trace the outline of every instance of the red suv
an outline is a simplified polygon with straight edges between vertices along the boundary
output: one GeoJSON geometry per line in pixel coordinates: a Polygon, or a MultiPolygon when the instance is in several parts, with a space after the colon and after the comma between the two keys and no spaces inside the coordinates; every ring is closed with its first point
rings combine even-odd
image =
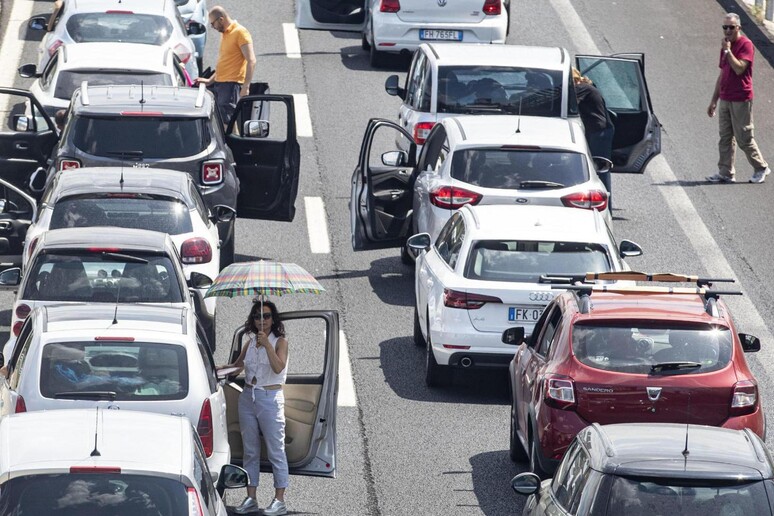
{"type": "MultiPolygon", "coordinates": [[[[531,471],[546,476],[553,472],[575,435],[590,423],[691,423],[738,429],[749,428],[765,440],[765,419],[760,401],[757,383],[744,358],[744,352],[759,351],[761,342],[756,337],[737,333],[727,306],[719,298],[720,292],[707,289],[707,280],[698,280],[699,288],[615,287],[576,285],[555,298],[546,308],[529,339],[524,341],[522,328],[511,328],[504,333],[502,341],[520,346],[509,366],[512,407],[511,412],[510,453],[512,460],[529,460],[531,471]]],[[[625,279],[648,280],[653,277],[634,273],[607,273],[595,275],[601,280],[625,279]]],[[[660,277],[659,281],[694,280],[698,279],[669,275],[660,277]]]]}

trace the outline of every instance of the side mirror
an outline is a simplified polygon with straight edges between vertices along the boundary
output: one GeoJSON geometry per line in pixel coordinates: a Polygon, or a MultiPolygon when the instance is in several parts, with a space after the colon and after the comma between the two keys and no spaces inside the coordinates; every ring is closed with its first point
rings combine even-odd
{"type": "Polygon", "coordinates": [[[28,23],[28,27],[33,30],[47,30],[48,27],[47,22],[47,18],[42,16],[37,16],[30,19],[28,23]]]}
{"type": "Polygon", "coordinates": [[[210,216],[210,220],[216,223],[227,222],[233,220],[236,215],[236,211],[232,208],[228,206],[224,205],[216,205],[211,209],[210,216]]]}
{"type": "Polygon", "coordinates": [[[389,95],[393,96],[397,96],[405,101],[405,90],[399,86],[399,77],[396,75],[391,75],[386,79],[385,84],[385,90],[389,95]]]}
{"type": "MultiPolygon", "coordinates": [[[[741,333],[738,335],[741,342],[742,346],[744,352],[759,352],[761,347],[759,338],[748,334],[741,333]]],[[[0,274],[0,278],[3,276],[0,274]]]]}
{"type": "Polygon", "coordinates": [[[27,132],[32,130],[31,121],[27,116],[21,115],[13,115],[14,125],[13,123],[14,131],[19,132],[27,132]]]}
{"type": "Polygon", "coordinates": [[[200,35],[206,33],[206,26],[196,22],[191,21],[187,26],[186,31],[188,35],[200,35]]]}
{"type": "Polygon", "coordinates": [[[643,254],[642,248],[636,243],[629,240],[622,240],[619,245],[619,252],[621,258],[635,257],[643,254]]]}
{"type": "Polygon", "coordinates": [[[230,464],[225,464],[221,468],[217,483],[216,489],[221,496],[222,496],[226,489],[236,489],[246,487],[248,482],[248,473],[243,468],[230,464]]]}
{"type": "Polygon", "coordinates": [[[41,76],[37,71],[36,65],[32,63],[22,65],[18,69],[18,73],[20,77],[27,78],[37,78],[41,76]]]}
{"type": "Polygon", "coordinates": [[[525,336],[525,331],[524,327],[513,327],[505,330],[502,335],[502,342],[509,345],[513,345],[517,346],[523,344],[525,336]]]}
{"type": "Polygon", "coordinates": [[[213,284],[213,280],[208,276],[204,274],[197,272],[192,272],[188,281],[189,287],[196,289],[200,289],[209,287],[213,284]]]}
{"type": "Polygon", "coordinates": [[[592,156],[597,173],[597,174],[601,174],[610,173],[613,167],[612,161],[606,158],[599,156],[592,156]]]}
{"type": "Polygon", "coordinates": [[[44,193],[46,182],[46,169],[42,167],[38,167],[32,174],[29,181],[29,188],[33,193],[40,194],[44,193]]]}
{"type": "Polygon", "coordinates": [[[429,233],[421,233],[412,236],[408,239],[406,243],[407,247],[417,254],[421,252],[430,248],[432,242],[429,233]]]}
{"type": "Polygon", "coordinates": [[[399,167],[407,165],[409,160],[408,153],[404,151],[397,150],[383,153],[381,156],[382,163],[387,166],[395,167],[399,167]]]}
{"type": "Polygon", "coordinates": [[[265,138],[269,136],[269,132],[270,126],[269,122],[265,120],[249,120],[244,123],[243,128],[243,136],[247,137],[258,138],[265,138]]]}
{"type": "Polygon", "coordinates": [[[20,284],[21,274],[21,270],[19,267],[15,267],[4,270],[0,275],[0,287],[16,287],[20,284]]]}
{"type": "Polygon", "coordinates": [[[541,482],[540,478],[535,474],[530,472],[526,472],[515,476],[511,482],[512,489],[518,494],[528,496],[537,493],[540,488],[541,482]]]}

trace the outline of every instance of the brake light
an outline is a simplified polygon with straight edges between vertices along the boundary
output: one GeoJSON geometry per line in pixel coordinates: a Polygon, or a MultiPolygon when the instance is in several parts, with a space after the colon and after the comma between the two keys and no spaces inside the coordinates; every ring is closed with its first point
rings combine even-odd
{"type": "Polygon", "coordinates": [[[205,454],[209,458],[213,452],[213,434],[212,412],[209,399],[205,399],[201,411],[199,421],[197,427],[197,431],[203,446],[205,454]]]}
{"type": "Polygon", "coordinates": [[[112,336],[97,336],[93,339],[96,341],[101,341],[122,342],[134,342],[136,338],[132,337],[112,336]]]}
{"type": "Polygon", "coordinates": [[[55,54],[59,47],[63,46],[63,41],[62,41],[58,39],[53,42],[53,43],[48,49],[48,53],[51,58],[55,54]]]}
{"type": "Polygon", "coordinates": [[[435,124],[434,122],[419,122],[414,126],[413,135],[414,140],[417,145],[423,145],[425,142],[431,130],[435,124]]]}
{"type": "Polygon", "coordinates": [[[485,0],[482,10],[485,15],[501,15],[501,0],[485,0]]]}
{"type": "Polygon", "coordinates": [[[576,403],[574,392],[574,383],[571,378],[564,376],[549,374],[545,376],[544,383],[545,389],[544,396],[544,400],[549,406],[563,410],[572,409],[576,403]]]}
{"type": "Polygon", "coordinates": [[[753,412],[757,406],[757,383],[752,380],[744,380],[735,383],[731,405],[731,414],[735,416],[746,414],[753,412]]]}
{"type": "Polygon", "coordinates": [[[113,253],[120,252],[122,248],[112,248],[94,247],[90,247],[86,250],[91,253],[113,253]]]}
{"type": "Polygon", "coordinates": [[[200,499],[196,489],[192,487],[188,487],[187,491],[189,507],[189,516],[203,516],[203,513],[200,499]]]}
{"type": "Polygon", "coordinates": [[[177,44],[173,50],[177,56],[178,56],[182,63],[187,63],[190,59],[192,55],[188,48],[187,48],[182,44],[177,44]]]}
{"type": "Polygon", "coordinates": [[[107,9],[106,14],[134,14],[134,12],[133,11],[123,10],[108,10],[107,9]]]}
{"type": "Polygon", "coordinates": [[[206,239],[198,237],[186,240],[181,247],[181,261],[185,264],[194,264],[209,263],[212,259],[212,248],[206,239]]]}
{"type": "Polygon", "coordinates": [[[22,303],[16,307],[15,312],[16,317],[23,320],[26,319],[31,311],[31,307],[29,305],[22,303]]]}
{"type": "Polygon", "coordinates": [[[396,13],[400,11],[400,4],[399,0],[381,0],[380,5],[380,9],[379,7],[380,12],[392,13],[396,13]]]}
{"type": "Polygon", "coordinates": [[[81,164],[79,160],[75,159],[64,158],[59,160],[59,165],[58,170],[62,171],[67,170],[77,169],[81,168],[81,164]]]}
{"type": "Polygon", "coordinates": [[[593,190],[588,192],[578,192],[567,195],[561,198],[564,205],[568,207],[572,207],[584,209],[594,209],[598,211],[603,211],[607,208],[608,200],[608,193],[598,190],[593,190]]]}
{"type": "Polygon", "coordinates": [[[223,181],[223,163],[219,161],[207,161],[202,164],[202,174],[201,178],[202,184],[207,185],[216,184],[223,181]]]}
{"type": "Polygon", "coordinates": [[[502,303],[501,299],[496,297],[472,293],[457,291],[446,288],[444,290],[444,305],[451,308],[455,308],[472,310],[481,308],[485,303],[502,303]]]}
{"type": "Polygon", "coordinates": [[[158,111],[121,111],[120,114],[121,116],[142,117],[156,117],[163,116],[165,113],[158,111]]]}
{"type": "Polygon", "coordinates": [[[32,255],[35,249],[39,239],[39,237],[35,237],[31,242],[28,247],[28,257],[29,259],[32,255]]]}
{"type": "Polygon", "coordinates": [[[70,469],[70,473],[102,474],[109,473],[121,473],[121,467],[97,466],[71,466],[70,469]]]}
{"type": "Polygon", "coordinates": [[[23,413],[27,412],[26,404],[23,397],[19,395],[16,400],[15,409],[14,413],[23,413]]]}
{"type": "Polygon", "coordinates": [[[467,204],[475,205],[483,198],[482,194],[470,191],[462,188],[451,186],[445,186],[429,192],[430,202],[435,206],[446,209],[457,209],[467,204]]]}
{"type": "Polygon", "coordinates": [[[14,336],[18,337],[22,328],[24,321],[17,321],[13,326],[12,330],[14,335],[14,336]]]}

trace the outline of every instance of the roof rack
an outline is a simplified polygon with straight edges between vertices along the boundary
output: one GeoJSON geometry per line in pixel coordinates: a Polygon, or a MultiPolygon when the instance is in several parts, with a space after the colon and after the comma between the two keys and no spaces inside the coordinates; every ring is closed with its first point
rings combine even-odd
{"type": "Polygon", "coordinates": [[[620,281],[662,282],[674,283],[678,282],[683,283],[696,283],[698,287],[706,287],[710,286],[714,283],[734,283],[736,280],[729,278],[704,278],[697,276],[675,274],[673,273],[656,273],[652,274],[632,271],[616,272],[588,273],[584,277],[588,281],[597,280],[620,281]]]}
{"type": "Polygon", "coordinates": [[[82,105],[86,106],[90,104],[90,100],[88,94],[88,82],[86,81],[82,81],[81,86],[81,101],[82,105]]]}
{"type": "Polygon", "coordinates": [[[202,83],[200,83],[197,97],[195,103],[195,107],[197,108],[201,108],[204,103],[206,85],[202,83]]]}

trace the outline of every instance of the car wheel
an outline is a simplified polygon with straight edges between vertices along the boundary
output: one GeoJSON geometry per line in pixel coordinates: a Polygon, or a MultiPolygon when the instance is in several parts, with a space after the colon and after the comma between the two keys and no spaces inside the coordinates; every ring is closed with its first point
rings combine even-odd
{"type": "Polygon", "coordinates": [[[529,456],[523,446],[518,436],[518,420],[516,410],[516,402],[513,398],[511,402],[510,423],[510,457],[513,462],[524,462],[528,460],[529,456]]]}
{"type": "Polygon", "coordinates": [[[448,384],[449,376],[448,366],[440,366],[435,359],[432,348],[430,336],[428,331],[426,350],[426,375],[425,379],[428,387],[441,387],[448,384]]]}
{"type": "Polygon", "coordinates": [[[539,449],[539,445],[537,441],[531,433],[529,441],[530,445],[530,449],[529,460],[530,471],[534,473],[542,479],[548,478],[548,474],[546,472],[541,466],[538,458],[540,453],[539,449]]]}
{"type": "Polygon", "coordinates": [[[365,31],[363,31],[361,35],[361,45],[362,49],[366,51],[370,50],[371,46],[368,41],[367,38],[365,31]]]}
{"type": "Polygon", "coordinates": [[[417,347],[425,347],[427,344],[423,335],[422,334],[420,324],[418,317],[418,312],[415,306],[414,315],[414,332],[413,336],[414,342],[417,347]]]}

